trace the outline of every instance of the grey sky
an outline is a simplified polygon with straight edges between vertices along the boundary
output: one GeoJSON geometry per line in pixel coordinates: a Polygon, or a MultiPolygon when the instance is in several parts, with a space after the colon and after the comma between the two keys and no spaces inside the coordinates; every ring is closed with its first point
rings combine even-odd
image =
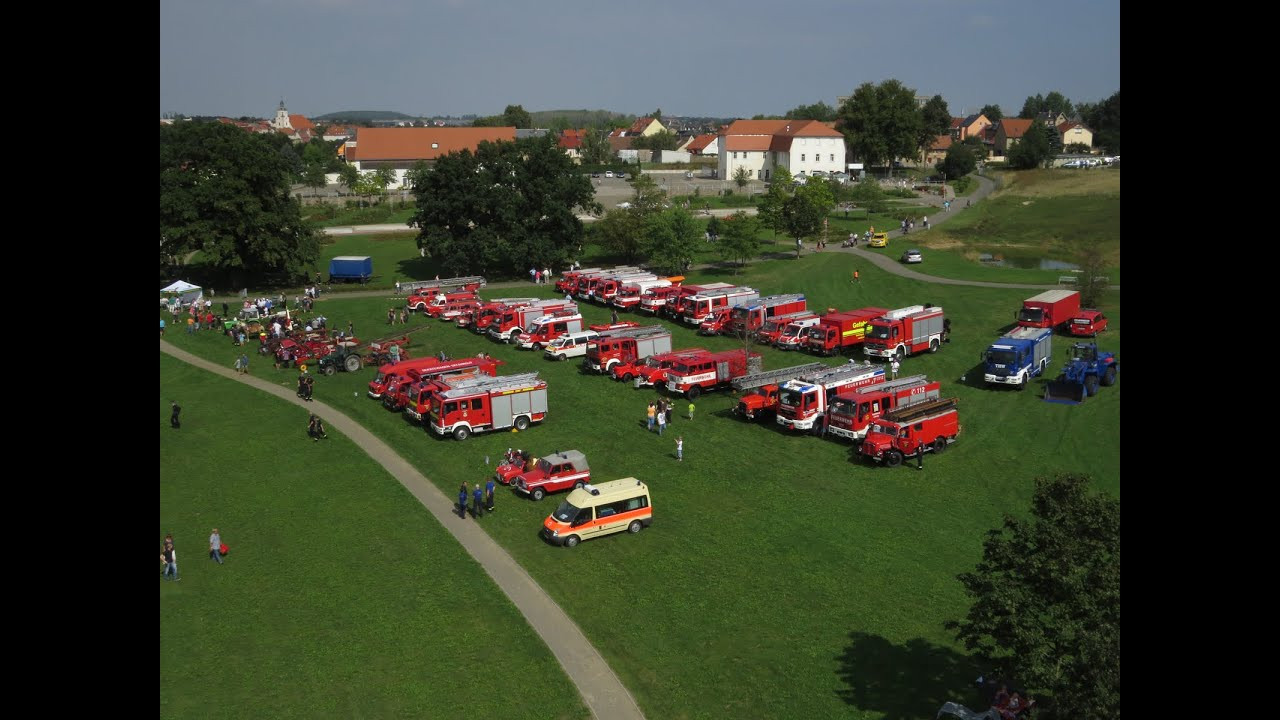
{"type": "Polygon", "coordinates": [[[794,107],[847,95],[860,84],[895,78],[924,95],[942,94],[954,116],[997,102],[1008,116],[1018,112],[1027,96],[1057,90],[1074,102],[1104,100],[1120,88],[1119,0],[1083,0],[1069,4],[1019,0],[796,0],[653,0],[625,3],[600,0],[160,0],[160,111],[204,115],[272,117],[282,96],[290,112],[312,116],[343,110],[389,110],[414,115],[499,114],[508,103],[530,110],[605,109],[624,113],[735,117],[783,113],[794,107]]]}

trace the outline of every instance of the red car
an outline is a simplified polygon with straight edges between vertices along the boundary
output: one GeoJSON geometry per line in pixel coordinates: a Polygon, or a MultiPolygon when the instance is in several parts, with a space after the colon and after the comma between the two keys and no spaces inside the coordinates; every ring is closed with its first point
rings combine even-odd
{"type": "Polygon", "coordinates": [[[590,473],[587,461],[582,452],[571,450],[547,456],[531,463],[531,468],[516,476],[512,483],[517,491],[528,495],[535,501],[541,500],[547,493],[579,488],[590,481],[590,473]]]}
{"type": "Polygon", "coordinates": [[[1108,325],[1108,321],[1105,315],[1096,309],[1083,309],[1069,321],[1070,333],[1075,336],[1095,336],[1099,333],[1105,331],[1108,325]]]}

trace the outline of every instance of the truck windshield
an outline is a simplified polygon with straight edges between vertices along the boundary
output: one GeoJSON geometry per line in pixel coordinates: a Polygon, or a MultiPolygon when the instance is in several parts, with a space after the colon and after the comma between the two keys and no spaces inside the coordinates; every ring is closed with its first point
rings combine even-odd
{"type": "Polygon", "coordinates": [[[550,462],[545,459],[539,459],[536,465],[537,470],[545,474],[550,474],[552,466],[550,462]]]}
{"type": "Polygon", "coordinates": [[[1038,323],[1043,321],[1045,311],[1041,308],[1032,308],[1024,307],[1019,311],[1018,320],[1022,322],[1027,322],[1038,323]]]}
{"type": "Polygon", "coordinates": [[[749,311],[746,307],[736,307],[731,310],[730,315],[733,320],[740,320],[746,317],[749,311]]]}
{"type": "Polygon", "coordinates": [[[866,334],[866,337],[878,339],[888,339],[890,336],[890,329],[888,325],[884,325],[872,324],[866,334]]]}
{"type": "Polygon", "coordinates": [[[799,406],[802,398],[802,393],[796,390],[787,389],[780,392],[779,399],[781,404],[792,406],[799,406]]]}
{"type": "Polygon", "coordinates": [[[838,399],[830,405],[832,414],[837,415],[851,416],[855,414],[856,408],[856,403],[845,399],[838,399]]]}
{"type": "Polygon", "coordinates": [[[551,515],[559,522],[567,523],[571,522],[581,510],[567,501],[563,501],[551,515]]]}
{"type": "Polygon", "coordinates": [[[989,364],[1011,365],[1016,362],[1016,353],[1011,350],[989,350],[987,354],[987,360],[989,364]]]}
{"type": "Polygon", "coordinates": [[[800,334],[805,329],[800,325],[790,324],[783,330],[782,335],[784,337],[794,337],[800,334]]]}
{"type": "Polygon", "coordinates": [[[869,433],[878,433],[893,436],[897,436],[897,431],[893,426],[879,423],[875,423],[869,428],[869,433]]]}
{"type": "Polygon", "coordinates": [[[411,401],[417,401],[419,397],[421,391],[419,387],[415,386],[409,389],[408,396],[411,401]]]}
{"type": "Polygon", "coordinates": [[[820,341],[824,339],[825,335],[825,327],[816,327],[809,330],[808,334],[809,338],[820,341]]]}

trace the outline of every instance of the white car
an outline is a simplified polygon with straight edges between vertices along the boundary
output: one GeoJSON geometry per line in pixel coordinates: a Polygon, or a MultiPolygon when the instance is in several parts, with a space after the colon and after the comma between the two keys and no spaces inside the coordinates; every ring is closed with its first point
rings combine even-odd
{"type": "Polygon", "coordinates": [[[613,178],[614,176],[614,172],[610,170],[605,172],[605,177],[608,178],[613,178]]]}
{"type": "Polygon", "coordinates": [[[909,249],[904,252],[901,258],[901,262],[910,264],[922,262],[922,252],[918,249],[909,249]]]}
{"type": "Polygon", "coordinates": [[[1069,160],[1060,167],[1065,168],[1080,168],[1085,166],[1088,162],[1081,160],[1069,160]]]}

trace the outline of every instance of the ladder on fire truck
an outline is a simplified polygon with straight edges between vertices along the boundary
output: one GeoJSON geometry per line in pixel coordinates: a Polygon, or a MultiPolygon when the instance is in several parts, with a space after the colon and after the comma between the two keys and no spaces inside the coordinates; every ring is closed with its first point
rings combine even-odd
{"type": "Polygon", "coordinates": [[[486,286],[488,281],[482,276],[466,276],[437,280],[404,282],[400,283],[400,291],[404,294],[410,294],[417,290],[428,288],[438,288],[444,291],[452,288],[474,286],[478,289],[486,286]]]}
{"type": "Polygon", "coordinates": [[[875,385],[865,386],[859,390],[882,392],[886,392],[891,393],[897,390],[914,386],[927,384],[928,380],[926,374],[919,374],[900,378],[875,385]]]}
{"type": "Polygon", "coordinates": [[[783,304],[805,299],[805,295],[801,294],[781,294],[779,295],[772,295],[759,298],[759,299],[741,307],[751,308],[758,307],[771,307],[778,304],[783,304]]]}
{"type": "Polygon", "coordinates": [[[447,380],[448,389],[438,394],[444,398],[458,397],[480,391],[493,392],[530,388],[536,385],[540,382],[537,371],[515,375],[495,377],[480,375],[458,380],[447,380]]]}
{"type": "Polygon", "coordinates": [[[940,398],[898,408],[887,413],[883,416],[886,421],[901,423],[907,423],[926,416],[953,408],[958,405],[958,398],[940,398]]]}
{"type": "Polygon", "coordinates": [[[603,331],[599,333],[599,340],[629,338],[642,339],[647,337],[671,333],[666,327],[659,325],[624,328],[603,331]]]}
{"type": "Polygon", "coordinates": [[[884,374],[884,368],[880,366],[872,366],[858,365],[850,363],[809,374],[803,375],[798,378],[801,382],[826,386],[845,380],[865,375],[884,374]]]}
{"type": "MultiPolygon", "coordinates": [[[[533,297],[508,297],[506,298],[493,298],[487,301],[487,303],[495,303],[507,306],[518,305],[523,306],[537,303],[544,299],[533,297]]],[[[557,302],[563,303],[565,301],[561,300],[557,302]]]]}
{"type": "Polygon", "coordinates": [[[773,383],[779,383],[796,378],[804,374],[818,372],[830,367],[820,362],[815,362],[802,365],[761,372],[732,379],[731,384],[734,389],[740,391],[749,390],[773,383]]]}

